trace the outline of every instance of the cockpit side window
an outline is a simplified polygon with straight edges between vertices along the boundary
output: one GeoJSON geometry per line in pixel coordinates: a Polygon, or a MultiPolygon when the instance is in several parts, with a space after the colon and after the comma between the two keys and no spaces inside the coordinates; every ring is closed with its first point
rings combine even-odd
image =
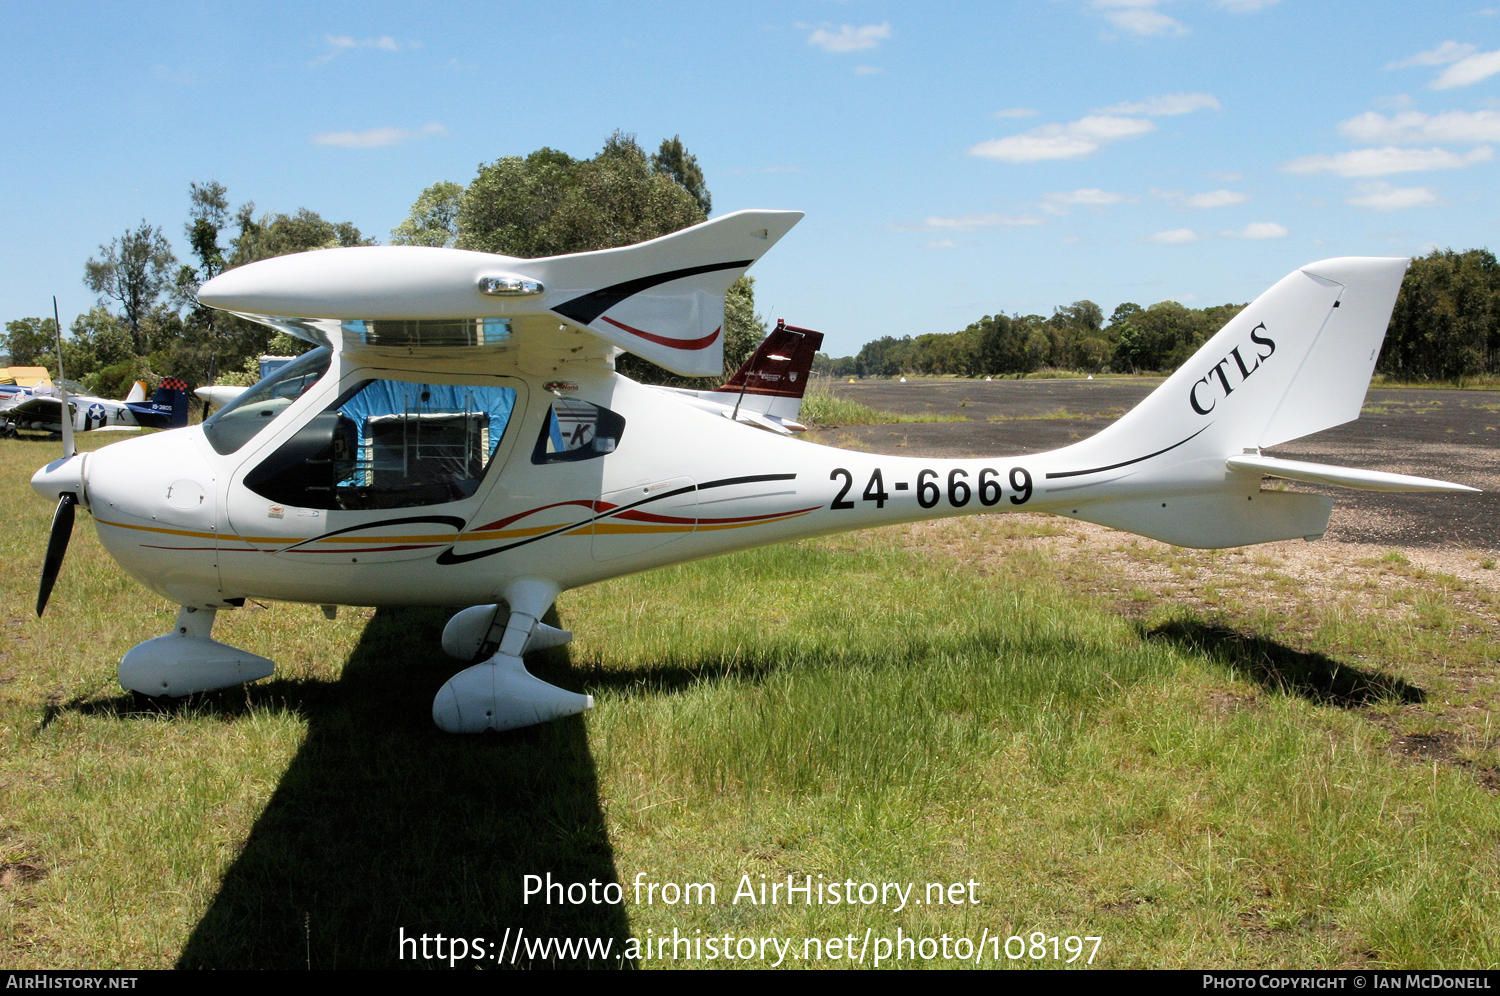
{"type": "Polygon", "coordinates": [[[276,503],[311,508],[355,510],[427,506],[463,500],[475,494],[508,426],[516,398],[515,389],[485,385],[446,385],[370,379],[354,385],[245,477],[246,487],[276,503]]]}
{"type": "Polygon", "coordinates": [[[625,426],[624,418],[611,410],[574,398],[561,397],[555,401],[548,413],[532,455],[532,463],[537,465],[590,459],[612,452],[617,448],[625,426]]]}
{"type": "Polygon", "coordinates": [[[332,350],[321,346],[284,365],[250,388],[203,423],[204,435],[219,455],[227,455],[237,451],[322,378],[332,364],[332,350]]]}

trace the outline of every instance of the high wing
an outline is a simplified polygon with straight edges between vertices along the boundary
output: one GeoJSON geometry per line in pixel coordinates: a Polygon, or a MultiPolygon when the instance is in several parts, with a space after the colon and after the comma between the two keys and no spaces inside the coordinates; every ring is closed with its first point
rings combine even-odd
{"type": "MultiPolygon", "coordinates": [[[[260,261],[222,273],[198,289],[201,303],[264,322],[314,342],[398,346],[475,346],[503,336],[524,351],[578,351],[576,333],[585,330],[600,342],[629,351],[684,376],[720,375],[723,368],[723,297],[726,289],[803,217],[796,211],[740,211],[634,246],[532,260],[463,250],[408,246],[354,247],[314,251],[260,261]],[[454,322],[484,323],[458,336],[454,322]]],[[[588,355],[604,360],[609,351],[585,350],[588,355]]]]}

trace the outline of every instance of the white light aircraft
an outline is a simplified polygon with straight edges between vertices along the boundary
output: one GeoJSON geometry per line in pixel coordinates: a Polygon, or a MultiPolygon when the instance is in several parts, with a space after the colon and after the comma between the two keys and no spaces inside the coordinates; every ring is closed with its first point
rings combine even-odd
{"type": "Polygon", "coordinates": [[[800,212],[741,211],[635,246],[537,260],[427,247],[344,247],[270,259],[225,272],[200,288],[199,300],[320,344],[244,393],[201,426],[162,432],[77,455],[65,431],[64,457],[35,473],[32,486],[57,504],[37,605],[40,613],[59,571],[77,503],[92,512],[102,543],[133,577],[181,606],[174,632],[135,646],[118,667],[121,684],[149,696],[182,696],[268,676],[273,662],[210,639],[215,613],[256,597],[318,604],[463,606],[443,632],[443,650],[470,665],[442,686],[431,709],[441,729],[463,733],[519,727],[587,710],[593,699],[541,682],[523,667],[523,653],[572,639],[540,621],[561,591],[644,569],[817,534],[957,515],[1035,510],[1095,522],[1184,546],[1217,548],[1323,535],[1333,500],[1318,494],[1262,489],[1264,476],[1380,491],[1474,491],[1441,481],[1266,457],[1261,450],[1357,418],[1408,260],[1337,257],[1291,272],[1226,325],[1140,405],[1094,437],[1049,453],[962,460],[885,456],[812,445],[723,416],[726,402],[642,386],[614,372],[613,356],[626,349],[685,376],[721,372],[724,290],[800,219],[800,212]]]}

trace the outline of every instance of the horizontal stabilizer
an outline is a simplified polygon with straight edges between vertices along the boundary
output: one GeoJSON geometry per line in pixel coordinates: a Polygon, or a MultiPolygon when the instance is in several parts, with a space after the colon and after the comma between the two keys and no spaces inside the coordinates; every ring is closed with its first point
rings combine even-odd
{"type": "Polygon", "coordinates": [[[1360,490],[1390,492],[1475,492],[1480,489],[1428,478],[1269,457],[1252,454],[1246,454],[1228,458],[1228,466],[1234,470],[1257,471],[1263,475],[1309,483],[1336,486],[1360,490]]]}
{"type": "MultiPolygon", "coordinates": [[[[757,412],[746,410],[740,410],[737,415],[732,409],[724,409],[721,414],[726,418],[730,418],[742,423],[781,435],[791,435],[795,430],[785,425],[779,420],[765,416],[757,412]]],[[[801,431],[806,431],[804,426],[801,431]]]]}

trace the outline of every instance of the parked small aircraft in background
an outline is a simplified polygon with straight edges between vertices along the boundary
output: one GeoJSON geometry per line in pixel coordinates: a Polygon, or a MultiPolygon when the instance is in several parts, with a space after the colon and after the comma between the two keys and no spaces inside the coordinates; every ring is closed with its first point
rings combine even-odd
{"type": "MultiPolygon", "coordinates": [[[[1329,258],[1294,271],[1249,305],[1138,406],[1094,437],[1049,453],[956,460],[845,451],[786,438],[779,383],[765,375],[707,393],[643,387],[613,370],[616,352],[626,349],[686,377],[722,372],[724,291],[801,218],[800,212],[741,211],[632,247],[537,259],[411,246],[337,248],[268,259],[225,272],[200,288],[198,300],[319,344],[243,393],[200,426],[158,433],[77,455],[65,421],[63,458],[37,471],[32,487],[57,502],[37,604],[41,613],[60,568],[78,503],[92,511],[102,543],[133,577],[181,606],[174,632],[135,646],[119,665],[121,684],[149,696],[181,696],[269,676],[273,662],[210,639],[215,613],[255,597],[322,604],[463,606],[443,631],[443,650],[470,665],[442,686],[431,707],[437,725],[454,733],[515,728],[587,710],[593,699],[542,682],[524,669],[523,653],[571,640],[571,634],[539,622],[561,591],[653,567],[829,532],[975,513],[1038,511],[1103,524],[1180,545],[1217,548],[1323,535],[1333,502],[1323,495],[1262,488],[1264,476],[1382,491],[1474,491],[1456,483],[1266,457],[1261,450],[1357,418],[1408,259],[1329,258]]],[[[762,358],[797,371],[815,333],[781,327],[762,358]]]]}
{"type": "MultiPolygon", "coordinates": [[[[186,383],[177,378],[169,377],[163,380],[150,401],[146,401],[146,385],[138,380],[124,401],[114,401],[83,394],[68,394],[66,404],[73,430],[77,432],[97,430],[137,430],[141,428],[179,428],[187,425],[189,403],[186,383]]],[[[13,437],[19,429],[59,432],[64,405],[63,392],[57,385],[38,385],[25,394],[0,401],[0,431],[13,437]]]]}
{"type": "Polygon", "coordinates": [[[10,395],[27,392],[34,387],[52,384],[49,372],[45,367],[29,366],[12,366],[8,367],[0,367],[0,398],[10,395]]]}

